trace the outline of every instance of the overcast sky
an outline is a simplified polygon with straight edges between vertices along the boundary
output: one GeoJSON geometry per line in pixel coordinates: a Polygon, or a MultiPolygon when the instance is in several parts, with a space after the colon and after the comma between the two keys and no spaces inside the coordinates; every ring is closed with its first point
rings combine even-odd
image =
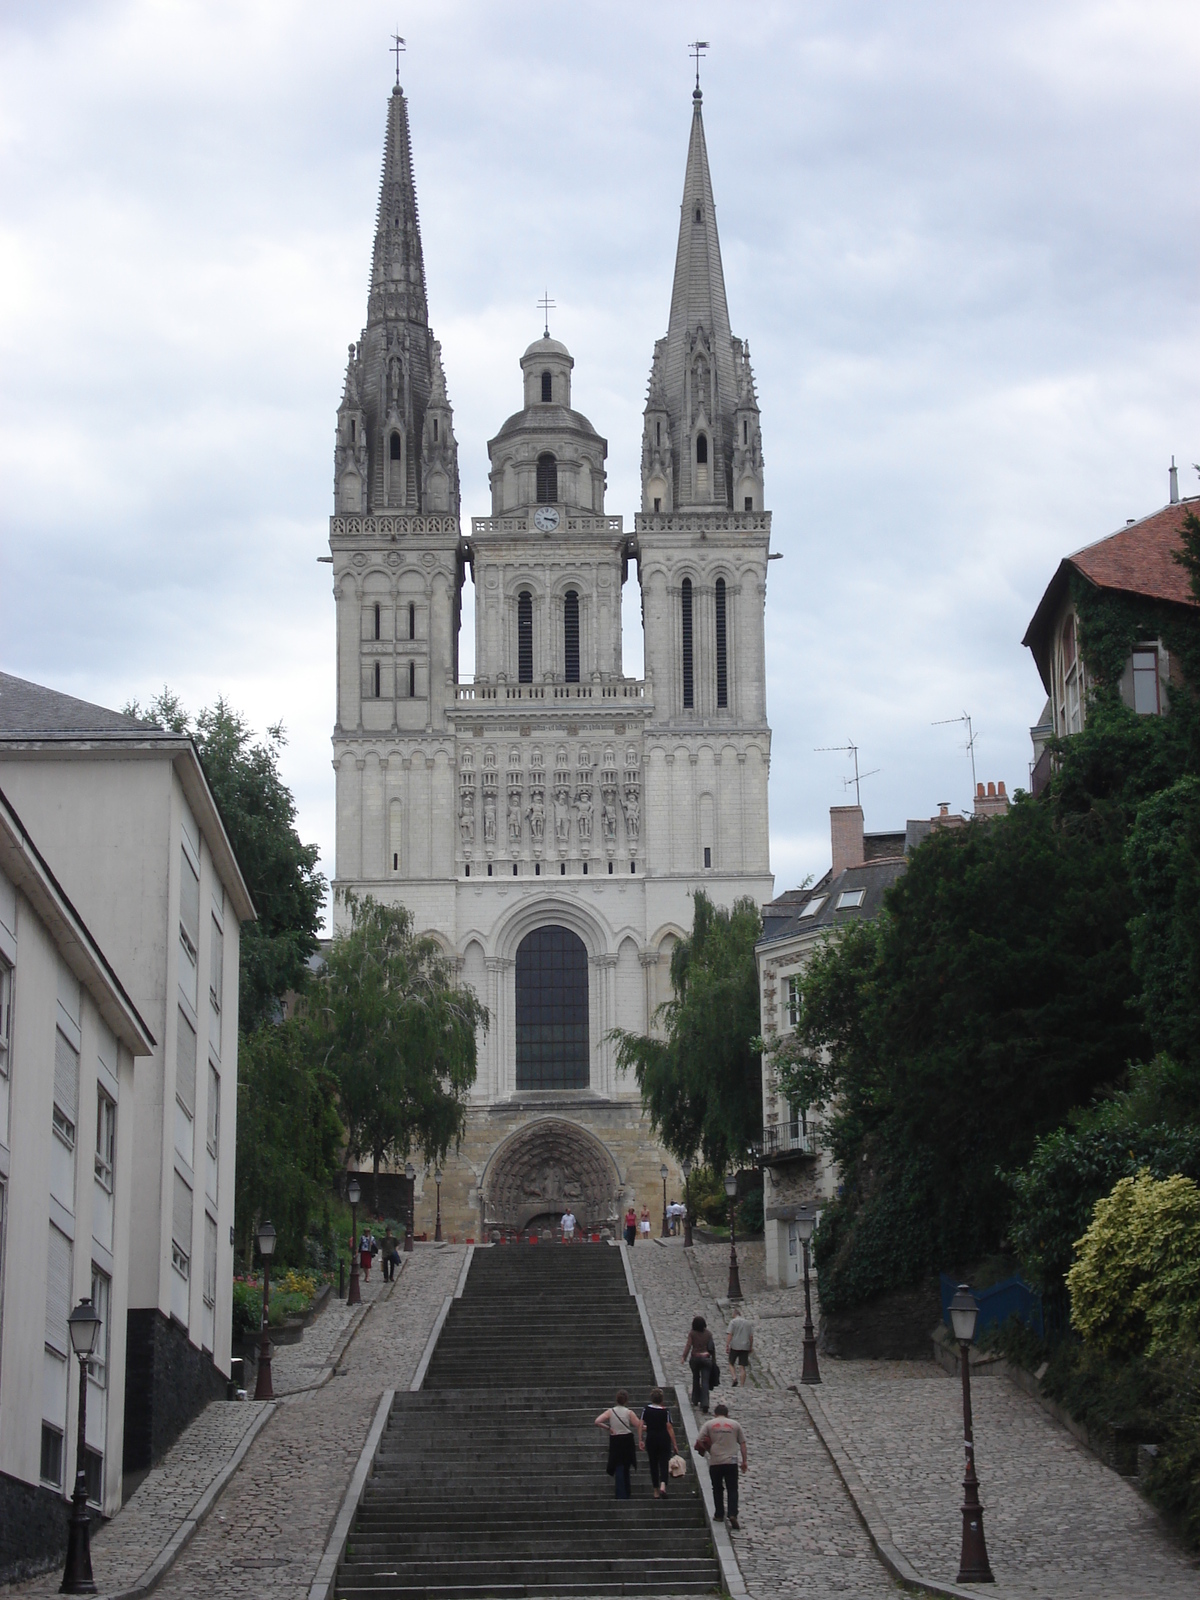
{"type": "MultiPolygon", "coordinates": [[[[410,3],[399,9],[432,324],[442,344],[460,451],[464,518],[488,512],[486,440],[520,403],[519,353],[541,331],[535,303],[546,286],[557,302],[551,330],[573,350],[575,401],[610,442],[608,510],[631,519],[639,504],[640,417],[654,339],[665,333],[691,104],[689,39],[707,37],[704,111],[733,331],[749,341],[758,382],[774,549],[767,608],[773,866],[778,891],[829,865],[828,806],[845,802],[850,758],[815,747],[858,744],[868,830],[971,803],[964,730],[938,720],[972,715],[979,777],[1024,785],[1043,691],[1021,636],[1059,557],[1164,504],[1172,453],[1186,494],[1199,489],[1197,154],[1200,10],[1193,0],[806,2],[410,3]]],[[[0,667],[115,708],[169,683],[193,710],[223,694],[260,728],[281,719],[302,831],[333,871],[334,614],[326,552],[334,422],[348,344],[362,328],[397,9],[372,0],[3,2],[0,6],[0,667]]],[[[626,671],[642,670],[636,587],[626,590],[626,671]]],[[[463,660],[474,659],[468,594],[463,660]]]]}

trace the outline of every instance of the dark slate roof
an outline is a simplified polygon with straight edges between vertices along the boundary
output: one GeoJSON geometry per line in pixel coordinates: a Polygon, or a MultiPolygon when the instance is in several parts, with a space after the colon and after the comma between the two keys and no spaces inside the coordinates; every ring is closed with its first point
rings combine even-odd
{"type": "MultiPolygon", "coordinates": [[[[513,414],[503,424],[494,439],[489,442],[489,447],[509,435],[517,432],[578,433],[597,439],[601,438],[589,420],[581,413],[555,403],[538,403],[513,414]]],[[[606,450],[608,441],[601,440],[606,450]]]]}
{"type": "Polygon", "coordinates": [[[161,732],[156,726],[0,671],[0,734],[75,734],[161,732]]]}
{"type": "Polygon", "coordinates": [[[879,914],[885,893],[902,876],[907,864],[902,855],[870,861],[860,866],[849,868],[834,877],[830,874],[809,889],[790,891],[762,908],[764,930],[760,945],[804,933],[829,929],[838,925],[872,919],[879,914]],[[860,907],[838,909],[839,898],[847,892],[859,888],[867,890],[860,907]],[[818,899],[822,902],[814,914],[802,917],[800,913],[810,902],[818,899]]]}

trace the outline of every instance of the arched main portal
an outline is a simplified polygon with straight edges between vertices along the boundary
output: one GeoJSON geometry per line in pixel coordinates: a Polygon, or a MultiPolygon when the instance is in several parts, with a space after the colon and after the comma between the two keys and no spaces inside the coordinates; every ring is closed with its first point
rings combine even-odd
{"type": "Polygon", "coordinates": [[[488,1165],[481,1188],[484,1230],[494,1227],[523,1229],[535,1218],[550,1216],[556,1221],[569,1204],[585,1231],[612,1224],[617,1220],[621,1189],[620,1175],[613,1157],[601,1142],[579,1125],[562,1118],[542,1118],[518,1130],[495,1152],[488,1165]]]}
{"type": "Polygon", "coordinates": [[[588,1087],[589,1081],[588,1038],[588,956],[583,940],[568,928],[552,924],[534,929],[519,943],[515,965],[516,1090],[556,1090],[588,1087]]]}

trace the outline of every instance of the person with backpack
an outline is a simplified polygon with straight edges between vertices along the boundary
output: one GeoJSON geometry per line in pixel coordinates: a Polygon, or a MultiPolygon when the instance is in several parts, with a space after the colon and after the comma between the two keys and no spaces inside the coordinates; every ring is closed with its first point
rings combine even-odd
{"type": "Polygon", "coordinates": [[[595,1419],[595,1425],[605,1429],[609,1435],[609,1447],[606,1471],[614,1478],[616,1499],[631,1499],[631,1472],[636,1469],[636,1449],[642,1445],[645,1431],[643,1423],[628,1406],[628,1391],[621,1389],[617,1391],[615,1404],[595,1419]]]}
{"type": "Polygon", "coordinates": [[[728,1497],[728,1526],[739,1530],[738,1455],[740,1449],[742,1473],[748,1471],[747,1440],[741,1425],[729,1417],[727,1404],[719,1403],[715,1406],[713,1417],[702,1426],[697,1436],[695,1450],[707,1457],[714,1500],[714,1519],[718,1522],[725,1520],[725,1498],[728,1497]]]}

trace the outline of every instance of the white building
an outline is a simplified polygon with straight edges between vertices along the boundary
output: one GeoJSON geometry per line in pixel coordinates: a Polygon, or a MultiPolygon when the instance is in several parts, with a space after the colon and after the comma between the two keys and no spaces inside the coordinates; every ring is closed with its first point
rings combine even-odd
{"type": "Polygon", "coordinates": [[[126,1492],[208,1399],[223,1394],[230,1365],[234,1155],[235,1151],[239,924],[255,913],[192,741],[8,675],[0,674],[0,783],[68,895],[107,956],[156,1041],[150,1060],[139,1066],[127,1118],[133,1123],[124,1445],[126,1492]]]}
{"type": "Polygon", "coordinates": [[[91,1297],[102,1320],[96,1356],[89,1366],[86,1427],[89,1497],[109,1516],[120,1507],[136,1073],[144,1072],[155,1042],[96,940],[64,892],[17,813],[0,790],[0,1581],[21,1575],[36,1559],[59,1553],[65,1541],[65,1492],[74,1487],[80,1366],[71,1353],[66,1318],[83,1297],[91,1297]]]}
{"type": "Polygon", "coordinates": [[[465,1232],[557,1215],[568,1198],[587,1225],[611,1220],[628,1201],[661,1202],[660,1154],[643,1120],[636,1085],[617,1073],[610,1029],[646,1030],[669,989],[670,949],[692,925],[691,893],[703,887],[718,904],[770,898],[767,798],[770,738],[765,705],[764,612],[771,515],[764,510],[759,413],[747,346],[731,333],[698,90],[694,98],[667,335],[655,346],[641,443],[643,504],[631,530],[605,507],[606,442],[575,405],[572,356],[547,330],[521,356],[521,405],[490,442],[492,514],[460,526],[457,450],[439,347],[429,328],[406,102],[398,87],[391,95],[366,328],[351,351],[337,424],[330,544],[338,625],[336,888],[405,904],[453,957],[490,1012],[462,1157],[448,1166],[441,1197],[447,1227],[465,1232]],[[642,590],[646,678],[628,679],[622,664],[621,590],[635,566],[642,590]],[[468,567],[475,584],[476,669],[473,682],[458,679],[460,601],[468,567]]]}

